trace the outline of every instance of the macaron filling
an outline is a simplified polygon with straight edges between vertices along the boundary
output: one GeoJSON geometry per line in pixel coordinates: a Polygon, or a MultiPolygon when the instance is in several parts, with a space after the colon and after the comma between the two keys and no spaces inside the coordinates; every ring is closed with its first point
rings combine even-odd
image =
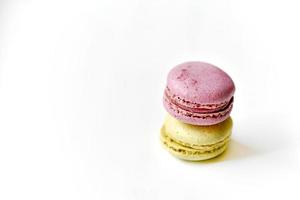
{"type": "Polygon", "coordinates": [[[202,146],[202,148],[195,148],[190,144],[184,143],[186,144],[184,144],[169,137],[167,133],[165,132],[164,128],[162,128],[161,133],[161,137],[163,144],[170,148],[174,151],[179,152],[185,152],[189,154],[196,154],[211,153],[217,150],[222,148],[227,144],[230,139],[229,137],[218,143],[209,145],[202,146]]]}
{"type": "Polygon", "coordinates": [[[171,137],[164,129],[164,127],[163,126],[162,130],[164,137],[168,139],[171,142],[173,142],[181,146],[186,148],[190,148],[194,150],[199,150],[203,152],[207,152],[211,151],[215,149],[217,149],[225,145],[230,139],[230,135],[226,137],[222,140],[213,144],[203,144],[205,145],[190,144],[176,139],[171,137]]]}
{"type": "Polygon", "coordinates": [[[203,104],[191,102],[184,99],[176,95],[172,94],[171,93],[169,88],[167,86],[164,93],[164,98],[168,100],[167,101],[175,105],[175,106],[187,111],[195,113],[201,113],[205,114],[210,113],[215,113],[226,109],[229,105],[233,103],[233,97],[231,97],[229,101],[225,101],[220,103],[214,104],[203,104]]]}
{"type": "Polygon", "coordinates": [[[171,112],[179,114],[188,117],[205,119],[208,118],[216,118],[224,116],[231,112],[232,107],[234,98],[233,97],[228,101],[223,102],[218,104],[202,104],[191,102],[189,102],[179,98],[175,95],[171,95],[167,87],[164,94],[164,103],[168,105],[167,107],[171,112]]]}

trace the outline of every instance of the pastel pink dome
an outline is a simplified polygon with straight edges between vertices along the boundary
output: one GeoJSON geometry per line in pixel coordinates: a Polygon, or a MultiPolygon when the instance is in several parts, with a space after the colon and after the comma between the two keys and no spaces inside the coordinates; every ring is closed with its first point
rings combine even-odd
{"type": "Polygon", "coordinates": [[[232,108],[233,101],[233,97],[235,90],[235,86],[232,80],[228,74],[216,66],[202,62],[187,62],[176,66],[168,73],[167,84],[164,96],[164,105],[167,111],[174,117],[187,123],[198,125],[209,125],[218,123],[228,118],[232,108]]]}

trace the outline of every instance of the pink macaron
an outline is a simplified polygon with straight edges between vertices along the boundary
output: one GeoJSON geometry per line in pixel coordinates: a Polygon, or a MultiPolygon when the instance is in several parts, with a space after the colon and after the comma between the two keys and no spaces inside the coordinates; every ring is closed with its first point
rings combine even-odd
{"type": "Polygon", "coordinates": [[[235,85],[229,75],[219,68],[211,64],[202,62],[185,62],[175,67],[168,73],[167,84],[164,94],[164,106],[168,113],[179,120],[189,124],[198,125],[211,125],[219,123],[227,119],[229,116],[233,106],[233,97],[235,90],[235,85]]]}

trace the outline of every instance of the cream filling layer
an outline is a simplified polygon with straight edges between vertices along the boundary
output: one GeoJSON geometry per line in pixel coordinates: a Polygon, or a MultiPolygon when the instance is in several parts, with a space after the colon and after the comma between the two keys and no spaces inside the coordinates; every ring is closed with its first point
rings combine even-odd
{"type": "Polygon", "coordinates": [[[181,141],[177,141],[171,138],[165,131],[164,125],[161,129],[161,140],[164,145],[169,148],[176,152],[184,154],[194,155],[198,155],[203,154],[212,153],[219,150],[225,146],[226,145],[227,145],[230,139],[230,135],[225,138],[221,141],[218,142],[214,144],[206,145],[198,145],[185,143],[181,141]]]}

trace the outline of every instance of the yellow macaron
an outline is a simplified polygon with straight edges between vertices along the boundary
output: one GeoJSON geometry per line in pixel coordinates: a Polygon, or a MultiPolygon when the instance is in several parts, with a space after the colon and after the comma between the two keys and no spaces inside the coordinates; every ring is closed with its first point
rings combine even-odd
{"type": "Polygon", "coordinates": [[[228,144],[232,130],[232,120],[230,117],[224,121],[220,123],[215,125],[205,126],[198,126],[184,123],[180,121],[169,115],[167,115],[163,126],[161,129],[161,134],[160,136],[162,144],[166,147],[169,152],[175,156],[181,159],[193,161],[197,161],[210,159],[215,157],[219,155],[224,152],[228,144]]]}

